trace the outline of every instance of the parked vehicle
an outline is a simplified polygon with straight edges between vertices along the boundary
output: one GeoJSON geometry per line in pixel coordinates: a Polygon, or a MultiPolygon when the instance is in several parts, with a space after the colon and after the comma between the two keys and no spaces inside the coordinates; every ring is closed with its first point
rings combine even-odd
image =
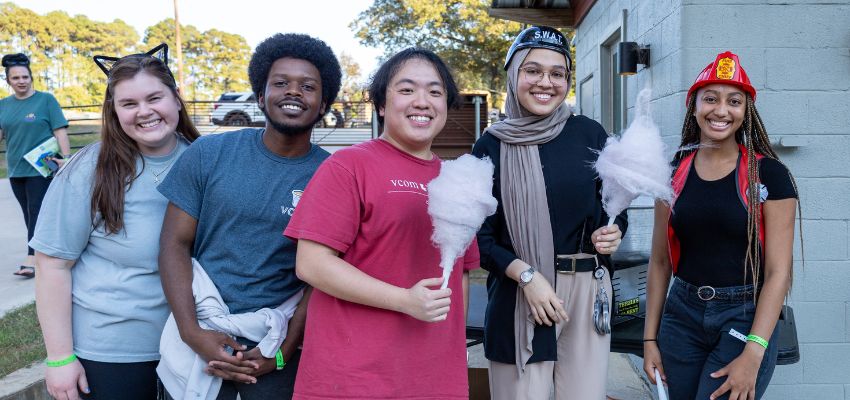
{"type": "Polygon", "coordinates": [[[250,92],[230,92],[222,94],[218,100],[213,106],[213,110],[210,117],[212,124],[226,126],[261,126],[265,124],[265,116],[258,106],[255,95],[250,92]]]}
{"type": "Polygon", "coordinates": [[[332,107],[329,111],[316,126],[326,128],[341,128],[345,126],[344,116],[341,112],[333,108],[332,107]]]}
{"type": "MultiPolygon", "coordinates": [[[[257,104],[256,97],[250,92],[229,92],[221,95],[217,101],[213,106],[213,110],[210,116],[211,121],[214,125],[227,126],[261,126],[265,124],[265,116],[257,104]]],[[[325,128],[340,128],[344,126],[344,118],[341,112],[332,108],[316,125],[316,127],[325,128]]]]}

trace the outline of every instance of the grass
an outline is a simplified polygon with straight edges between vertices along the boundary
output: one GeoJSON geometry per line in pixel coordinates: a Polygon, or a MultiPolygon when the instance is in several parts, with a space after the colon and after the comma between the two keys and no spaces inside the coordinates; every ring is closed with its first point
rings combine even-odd
{"type": "Polygon", "coordinates": [[[1,378],[16,370],[30,366],[33,362],[44,359],[46,355],[40,328],[36,313],[35,304],[32,303],[7,313],[0,321],[0,378],[1,378]]]}
{"type": "MultiPolygon", "coordinates": [[[[68,129],[70,144],[73,152],[82,147],[95,141],[99,140],[100,136],[99,131],[100,126],[96,124],[80,124],[72,123],[68,129]]],[[[7,178],[7,168],[5,148],[6,142],[4,139],[0,145],[0,150],[4,150],[0,154],[0,179],[7,178]]]]}

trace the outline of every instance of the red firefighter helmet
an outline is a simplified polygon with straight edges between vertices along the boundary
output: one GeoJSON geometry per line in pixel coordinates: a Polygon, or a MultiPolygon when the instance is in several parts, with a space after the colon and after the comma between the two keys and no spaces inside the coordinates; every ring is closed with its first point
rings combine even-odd
{"type": "Polygon", "coordinates": [[[750,95],[754,102],[756,97],[756,90],[752,85],[744,69],[740,64],[738,56],[730,51],[726,51],[717,55],[715,61],[706,66],[689,89],[686,99],[686,105],[688,104],[692,95],[700,88],[712,84],[725,84],[737,86],[750,95]]]}

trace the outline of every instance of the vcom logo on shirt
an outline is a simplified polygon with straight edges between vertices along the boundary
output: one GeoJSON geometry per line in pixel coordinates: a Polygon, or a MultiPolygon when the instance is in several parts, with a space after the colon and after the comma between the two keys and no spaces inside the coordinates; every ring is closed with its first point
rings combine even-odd
{"type": "Polygon", "coordinates": [[[413,181],[396,179],[391,179],[390,181],[391,187],[388,193],[413,193],[422,195],[427,197],[427,185],[413,181]]]}
{"type": "Polygon", "coordinates": [[[295,209],[301,198],[304,190],[291,190],[292,198],[292,207],[288,207],[284,205],[281,208],[282,214],[287,215],[291,217],[294,213],[295,209]]]}
{"type": "Polygon", "coordinates": [[[292,193],[292,202],[293,208],[297,206],[303,193],[303,190],[294,190],[290,193],[292,193]]]}
{"type": "Polygon", "coordinates": [[[35,114],[33,113],[28,113],[24,118],[25,121],[30,122],[35,120],[36,118],[35,114]]]}

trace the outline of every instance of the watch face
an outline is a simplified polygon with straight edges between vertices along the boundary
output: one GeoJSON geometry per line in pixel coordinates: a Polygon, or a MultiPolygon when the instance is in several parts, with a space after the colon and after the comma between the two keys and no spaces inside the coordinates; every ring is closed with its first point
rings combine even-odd
{"type": "Polygon", "coordinates": [[[529,270],[522,272],[520,278],[524,283],[528,283],[532,279],[533,273],[532,271],[527,271],[529,270]]]}

